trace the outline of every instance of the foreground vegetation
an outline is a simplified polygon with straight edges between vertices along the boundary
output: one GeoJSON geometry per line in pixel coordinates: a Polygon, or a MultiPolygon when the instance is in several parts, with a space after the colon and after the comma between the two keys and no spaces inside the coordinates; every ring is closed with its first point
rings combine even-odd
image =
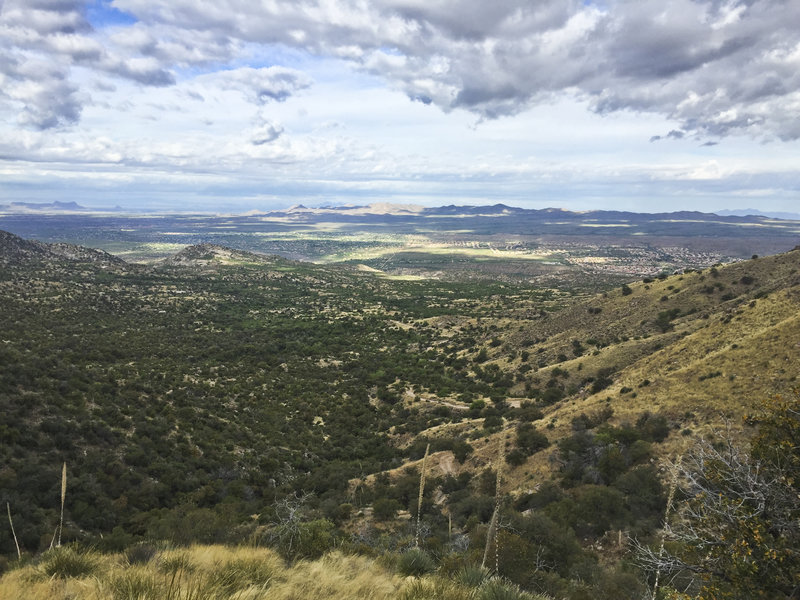
{"type": "Polygon", "coordinates": [[[277,554],[267,549],[215,546],[194,546],[183,548],[162,548],[144,544],[131,548],[127,553],[106,555],[65,547],[48,551],[33,564],[17,569],[0,580],[0,600],[64,600],[78,598],[82,600],[260,600],[288,600],[301,598],[382,600],[386,599],[419,600],[441,598],[452,600],[535,600],[541,597],[523,592],[517,587],[479,570],[456,572],[453,578],[431,575],[407,580],[396,568],[390,556],[381,560],[335,552],[313,561],[303,561],[287,566],[277,554]]]}
{"type": "MultiPolygon", "coordinates": [[[[333,569],[372,581],[372,597],[444,598],[523,597],[525,592],[563,598],[640,598],[661,578],[661,589],[706,598],[738,597],[741,590],[764,590],[763,597],[791,597],[797,556],[796,509],[778,502],[780,520],[761,513],[771,500],[791,497],[797,481],[796,341],[800,335],[799,252],[673,275],[664,273],[587,297],[565,289],[541,289],[500,282],[398,281],[353,268],[315,266],[212,246],[193,246],[156,266],[131,265],[93,251],[31,245],[9,235],[1,239],[0,299],[4,308],[0,379],[0,491],[12,527],[0,529],[0,569],[12,568],[0,584],[1,593],[24,586],[65,597],[162,597],[188,598],[251,597],[309,578],[307,569],[333,569]],[[719,508],[694,502],[702,494],[731,499],[734,510],[703,538],[724,540],[715,553],[685,537],[693,518],[719,508]],[[745,488],[719,485],[747,469],[770,475],[767,480],[748,480],[769,502],[754,494],[752,510],[734,498],[745,488]],[[230,562],[255,575],[231,588],[220,574],[230,562]],[[169,571],[177,556],[191,557],[190,567],[169,571]],[[789,399],[764,409],[763,400],[777,394],[789,399]],[[767,559],[780,563],[774,570],[761,569],[767,559]],[[702,476],[699,465],[720,465],[702,476]]],[[[285,592],[304,597],[339,594],[333,582],[329,592],[285,592]]]]}

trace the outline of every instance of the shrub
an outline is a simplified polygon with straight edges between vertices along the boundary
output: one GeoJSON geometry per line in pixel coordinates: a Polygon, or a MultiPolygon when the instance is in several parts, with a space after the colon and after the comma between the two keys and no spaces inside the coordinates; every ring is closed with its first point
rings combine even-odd
{"type": "Polygon", "coordinates": [[[560,388],[554,387],[548,387],[545,391],[541,396],[541,400],[543,404],[548,405],[552,404],[560,400],[564,397],[564,392],[560,388]]]}
{"type": "Polygon", "coordinates": [[[492,578],[485,581],[478,590],[477,599],[480,600],[535,600],[536,596],[523,591],[517,586],[498,578],[492,578]]]}
{"type": "Polygon", "coordinates": [[[649,412],[645,412],[636,420],[636,427],[642,438],[648,441],[661,442],[669,435],[670,429],[665,416],[661,415],[655,415],[649,412]]]}
{"type": "Polygon", "coordinates": [[[42,574],[51,578],[77,578],[90,576],[99,568],[100,559],[98,555],[91,551],[82,552],[70,546],[65,546],[50,550],[43,555],[39,568],[42,574]]]}
{"type": "Polygon", "coordinates": [[[129,565],[143,564],[147,564],[155,557],[157,550],[153,544],[146,542],[140,542],[124,550],[126,560],[129,565]]]}
{"type": "Polygon", "coordinates": [[[458,582],[465,586],[474,588],[480,586],[489,576],[489,572],[487,569],[474,565],[468,565],[464,567],[457,573],[456,578],[458,582]]]}
{"type": "Polygon", "coordinates": [[[483,429],[490,429],[503,426],[503,417],[499,415],[491,415],[486,417],[485,418],[483,424],[483,429]]]}
{"type": "Polygon", "coordinates": [[[537,430],[529,423],[524,423],[517,426],[516,437],[516,442],[519,450],[529,456],[549,446],[549,442],[546,435],[537,430]]]}
{"type": "Polygon", "coordinates": [[[373,516],[376,521],[387,521],[393,519],[396,515],[397,511],[401,508],[400,502],[395,499],[383,498],[378,498],[373,504],[373,516]]]}
{"type": "Polygon", "coordinates": [[[327,519],[318,519],[312,521],[300,524],[299,529],[300,533],[295,556],[296,558],[313,559],[318,558],[333,547],[334,539],[333,531],[335,525],[327,519]]]}
{"type": "Polygon", "coordinates": [[[434,578],[416,579],[408,583],[401,592],[399,598],[401,600],[473,600],[474,596],[472,590],[467,589],[450,580],[439,577],[434,578]]]}
{"type": "Polygon", "coordinates": [[[522,421],[535,421],[543,418],[543,412],[531,402],[527,401],[523,401],[516,413],[518,418],[522,421]]]}
{"type": "Polygon", "coordinates": [[[417,548],[413,548],[402,554],[398,562],[398,569],[400,573],[406,576],[414,576],[418,577],[427,573],[431,572],[436,569],[436,564],[433,558],[426,552],[417,548]]]}
{"type": "Polygon", "coordinates": [[[506,455],[506,462],[513,466],[519,466],[525,463],[527,458],[527,454],[523,452],[519,449],[514,449],[506,455]]]}

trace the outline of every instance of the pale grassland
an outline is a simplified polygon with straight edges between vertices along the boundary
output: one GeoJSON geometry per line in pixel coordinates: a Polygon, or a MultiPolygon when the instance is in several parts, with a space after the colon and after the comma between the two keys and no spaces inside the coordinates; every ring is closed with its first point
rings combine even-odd
{"type": "Polygon", "coordinates": [[[422,244],[409,244],[402,246],[388,247],[376,247],[343,253],[339,252],[320,258],[320,262],[327,263],[348,260],[367,260],[387,257],[408,252],[425,254],[439,257],[444,256],[460,256],[476,260],[496,260],[500,259],[529,260],[533,261],[556,260],[553,254],[532,252],[528,250],[509,250],[492,247],[466,247],[431,242],[422,244]]]}
{"type": "Polygon", "coordinates": [[[186,549],[172,549],[158,552],[145,564],[129,565],[124,555],[106,555],[63,548],[46,553],[34,564],[11,570],[0,579],[0,600],[85,600],[240,600],[322,598],[385,599],[394,598],[404,585],[404,578],[389,572],[370,558],[333,553],[313,562],[300,562],[289,568],[276,553],[268,549],[218,546],[194,546],[186,549]],[[67,561],[53,561],[57,555],[71,555],[67,561]],[[79,562],[83,567],[75,569],[70,560],[79,562]],[[53,562],[58,562],[54,572],[53,562]]]}
{"type": "Polygon", "coordinates": [[[274,551],[262,548],[217,546],[161,550],[132,565],[124,555],[103,555],[90,551],[79,551],[66,547],[47,552],[31,564],[11,570],[0,579],[0,600],[266,600],[295,600],[318,599],[343,600],[489,600],[497,598],[512,600],[546,600],[540,596],[531,595],[504,581],[492,578],[470,583],[433,574],[421,578],[403,577],[370,558],[334,552],[314,561],[302,561],[288,567],[274,551]]]}

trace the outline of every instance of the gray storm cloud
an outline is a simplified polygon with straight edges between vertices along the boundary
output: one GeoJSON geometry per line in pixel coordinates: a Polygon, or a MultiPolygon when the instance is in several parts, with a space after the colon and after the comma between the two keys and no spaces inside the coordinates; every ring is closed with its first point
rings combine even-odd
{"type": "Polygon", "coordinates": [[[283,44],[318,54],[341,57],[379,75],[413,99],[433,103],[446,111],[462,108],[490,119],[516,114],[556,94],[568,94],[587,100],[598,113],[626,110],[653,112],[679,121],[684,133],[719,136],[742,133],[761,138],[797,139],[800,135],[795,118],[800,98],[800,12],[793,0],[612,0],[597,3],[568,0],[495,0],[403,0],[277,1],[264,5],[232,0],[210,2],[194,0],[117,0],[116,5],[148,23],[215,34],[246,43],[283,44]]]}
{"type": "MultiPolygon", "coordinates": [[[[517,114],[562,94],[583,100],[597,113],[632,111],[655,113],[678,122],[682,136],[721,137],[739,133],[762,139],[800,140],[800,13],[795,0],[537,0],[372,0],[276,0],[265,4],[238,0],[115,0],[114,6],[139,20],[134,25],[115,27],[102,36],[93,32],[79,0],[6,0],[0,4],[0,46],[10,59],[0,68],[13,89],[0,89],[5,99],[22,104],[19,117],[41,128],[72,122],[80,116],[80,98],[70,78],[70,67],[77,65],[149,86],[173,85],[177,68],[211,65],[238,66],[244,48],[261,45],[280,45],[341,59],[382,78],[413,100],[435,105],[444,111],[462,109],[490,119],[517,114]],[[27,88],[16,65],[46,63],[50,57],[58,72],[31,72],[27,88]],[[47,99],[56,93],[67,94],[61,99],[47,99]]],[[[256,104],[284,100],[309,84],[298,72],[233,69],[226,85],[242,90],[256,104]]],[[[665,132],[655,132],[667,138],[678,136],[665,132]]]]}

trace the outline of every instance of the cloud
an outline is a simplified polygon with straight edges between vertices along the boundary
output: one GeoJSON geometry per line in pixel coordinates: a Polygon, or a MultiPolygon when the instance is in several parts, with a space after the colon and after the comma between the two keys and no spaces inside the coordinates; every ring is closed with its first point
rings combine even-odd
{"type": "Polygon", "coordinates": [[[69,82],[67,70],[59,65],[35,59],[21,58],[0,52],[0,97],[20,107],[17,118],[20,124],[41,130],[70,124],[79,120],[82,108],[81,97],[77,86],[69,82]]]}
{"type": "Polygon", "coordinates": [[[164,65],[176,65],[182,67],[202,66],[228,63],[242,52],[242,44],[236,40],[212,31],[202,31],[157,25],[147,25],[143,23],[136,23],[130,26],[112,28],[108,34],[108,42],[127,54],[131,53],[156,59],[164,65]]]}
{"type": "Polygon", "coordinates": [[[650,112],[675,120],[686,134],[723,136],[743,133],[757,138],[790,140],[800,138],[796,117],[800,91],[800,11],[791,10],[785,0],[609,0],[601,4],[572,0],[498,0],[490,3],[483,0],[306,0],[253,4],[230,0],[117,0],[115,5],[153,27],[195,32],[234,44],[280,44],[324,56],[339,57],[381,77],[413,99],[436,105],[446,112],[460,107],[488,119],[517,114],[564,93],[590,101],[592,109],[601,114],[622,111],[650,112]]]}
{"type": "Polygon", "coordinates": [[[79,93],[74,67],[89,69],[108,87],[118,78],[156,87],[173,86],[181,78],[223,69],[217,80],[222,89],[240,91],[255,105],[284,101],[312,84],[300,71],[283,67],[280,60],[243,67],[266,48],[339,59],[379,78],[414,101],[436,106],[443,111],[466,110],[485,120],[512,116],[565,96],[580,100],[600,115],[623,112],[650,113],[672,120],[674,129],[662,137],[722,137],[741,134],[762,140],[800,140],[800,11],[788,9],[787,0],[612,0],[599,3],[580,0],[324,0],[277,0],[263,4],[233,0],[114,0],[113,6],[133,19],[93,31],[82,0],[5,0],[0,9],[0,47],[15,65],[53,62],[54,70],[30,69],[28,82],[7,64],[2,68],[14,89],[0,89],[0,95],[17,107],[20,121],[38,128],[74,123],[81,115],[81,104],[90,92],[79,93]],[[45,100],[50,92],[64,94],[61,99],[45,100]]]}
{"type": "Polygon", "coordinates": [[[251,138],[251,144],[258,146],[272,142],[279,138],[282,134],[284,130],[281,126],[270,123],[265,123],[253,131],[251,138]]]}
{"type": "Polygon", "coordinates": [[[12,28],[23,28],[35,31],[41,34],[72,34],[89,31],[91,27],[83,13],[84,2],[77,0],[32,0],[28,1],[14,0],[5,0],[2,6],[1,21],[4,26],[12,28]]]}
{"type": "Polygon", "coordinates": [[[280,67],[269,67],[259,68],[243,67],[236,69],[220,72],[211,77],[224,89],[236,90],[243,93],[254,104],[262,105],[272,101],[282,102],[298,91],[307,88],[311,85],[311,80],[301,72],[291,69],[280,67]]]}
{"type": "MultiPolygon", "coordinates": [[[[148,86],[163,86],[175,84],[175,78],[171,71],[155,58],[120,52],[95,32],[85,16],[85,2],[78,0],[5,0],[0,9],[0,76],[3,84],[0,88],[0,99],[16,111],[18,124],[35,129],[50,129],[72,125],[80,120],[85,104],[91,101],[90,89],[82,90],[73,67],[85,67],[102,77],[123,78],[148,86]]],[[[106,80],[95,82],[94,89],[113,89],[113,84],[106,80]]]]}
{"type": "Polygon", "coordinates": [[[175,84],[176,80],[172,73],[162,68],[159,62],[152,58],[137,57],[125,59],[113,57],[106,57],[95,66],[106,72],[150,86],[167,86],[175,84]]]}

